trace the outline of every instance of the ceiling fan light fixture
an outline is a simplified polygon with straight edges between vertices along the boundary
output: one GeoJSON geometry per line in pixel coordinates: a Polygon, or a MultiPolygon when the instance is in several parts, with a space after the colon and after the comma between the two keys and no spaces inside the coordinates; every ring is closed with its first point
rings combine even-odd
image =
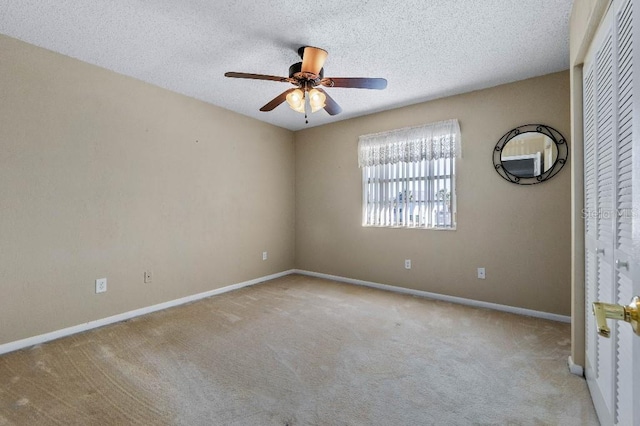
{"type": "Polygon", "coordinates": [[[318,86],[343,88],[372,89],[381,90],[387,88],[387,82],[384,78],[346,77],[324,77],[324,64],[328,54],[326,50],[310,46],[304,46],[298,49],[298,53],[303,61],[295,63],[289,67],[289,77],[284,77],[261,74],[234,72],[225,72],[225,77],[246,79],[274,81],[293,84],[296,88],[289,88],[261,107],[259,111],[266,112],[271,111],[286,101],[290,108],[307,116],[308,108],[313,112],[323,109],[331,116],[341,113],[342,109],[330,95],[318,86]]]}
{"type": "Polygon", "coordinates": [[[297,112],[304,113],[305,111],[304,93],[301,89],[296,89],[286,95],[286,101],[290,108],[297,112]]]}
{"type": "Polygon", "coordinates": [[[326,95],[322,92],[314,88],[309,91],[309,102],[313,113],[319,110],[324,108],[326,105],[326,95]]]}

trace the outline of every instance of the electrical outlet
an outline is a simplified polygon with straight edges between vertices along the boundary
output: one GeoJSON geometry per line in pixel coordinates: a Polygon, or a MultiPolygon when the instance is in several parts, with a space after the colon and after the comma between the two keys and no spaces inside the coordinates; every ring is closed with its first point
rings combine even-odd
{"type": "Polygon", "coordinates": [[[145,271],[144,274],[144,283],[151,283],[152,281],[152,275],[151,271],[145,271]]]}
{"type": "Polygon", "coordinates": [[[107,278],[100,278],[102,279],[97,279],[95,282],[95,290],[96,294],[101,293],[103,293],[107,291],[107,278]]]}
{"type": "Polygon", "coordinates": [[[481,267],[482,268],[477,268],[477,278],[480,279],[486,279],[485,268],[481,267]]]}
{"type": "Polygon", "coordinates": [[[263,251],[262,256],[262,260],[265,261],[268,259],[268,255],[267,251],[263,251]]]}
{"type": "Polygon", "coordinates": [[[405,269],[409,270],[410,268],[411,270],[411,259],[405,259],[405,269]]]}

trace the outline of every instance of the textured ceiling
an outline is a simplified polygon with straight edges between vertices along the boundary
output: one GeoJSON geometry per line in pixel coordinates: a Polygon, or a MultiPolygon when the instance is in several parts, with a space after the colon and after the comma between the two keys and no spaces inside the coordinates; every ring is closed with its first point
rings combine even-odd
{"type": "Polygon", "coordinates": [[[202,100],[275,125],[295,130],[379,111],[567,69],[569,55],[568,24],[572,0],[411,0],[397,2],[386,0],[335,1],[329,0],[306,1],[278,0],[254,2],[195,0],[0,0],[0,33],[202,100]],[[309,116],[309,124],[305,125],[303,115],[292,111],[285,103],[271,112],[260,112],[258,108],[292,85],[285,83],[224,78],[224,72],[231,71],[288,76],[288,67],[299,60],[297,49],[304,45],[318,46],[330,52],[324,67],[326,77],[382,77],[388,80],[387,90],[328,88],[327,92],[342,106],[344,112],[332,118],[323,110],[309,116]]]}

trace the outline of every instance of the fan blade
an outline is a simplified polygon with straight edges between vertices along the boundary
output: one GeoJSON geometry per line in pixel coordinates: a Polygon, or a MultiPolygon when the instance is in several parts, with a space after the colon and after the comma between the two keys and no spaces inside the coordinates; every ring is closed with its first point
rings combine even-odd
{"type": "Polygon", "coordinates": [[[289,82],[289,79],[285,77],[257,74],[244,73],[232,72],[226,72],[224,77],[239,78],[249,79],[266,80],[276,81],[283,82],[289,82]]]}
{"type": "Polygon", "coordinates": [[[324,86],[328,87],[357,88],[370,89],[374,89],[381,90],[387,88],[387,80],[383,78],[323,78],[320,83],[324,86]]]}
{"type": "Polygon", "coordinates": [[[292,88],[282,93],[266,104],[261,108],[260,107],[260,111],[266,112],[271,111],[281,104],[286,100],[286,96],[293,91],[297,89],[296,88],[292,88]]]}
{"type": "Polygon", "coordinates": [[[305,46],[302,61],[301,72],[305,73],[309,73],[319,75],[322,68],[327,57],[328,52],[322,49],[309,46],[305,46]]]}
{"type": "Polygon", "coordinates": [[[338,105],[334,99],[329,96],[322,88],[316,87],[317,90],[321,92],[326,96],[324,109],[326,110],[329,115],[336,115],[342,112],[342,108],[338,105]]]}

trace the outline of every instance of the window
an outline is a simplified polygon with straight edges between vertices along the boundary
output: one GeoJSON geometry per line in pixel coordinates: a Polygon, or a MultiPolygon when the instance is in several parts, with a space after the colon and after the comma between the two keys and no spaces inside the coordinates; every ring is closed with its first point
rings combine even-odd
{"type": "Polygon", "coordinates": [[[363,183],[363,226],[396,227],[430,229],[455,229],[456,222],[455,178],[455,158],[460,156],[460,132],[457,120],[449,120],[422,126],[402,129],[383,133],[361,136],[359,140],[359,165],[362,169],[363,183]]]}

